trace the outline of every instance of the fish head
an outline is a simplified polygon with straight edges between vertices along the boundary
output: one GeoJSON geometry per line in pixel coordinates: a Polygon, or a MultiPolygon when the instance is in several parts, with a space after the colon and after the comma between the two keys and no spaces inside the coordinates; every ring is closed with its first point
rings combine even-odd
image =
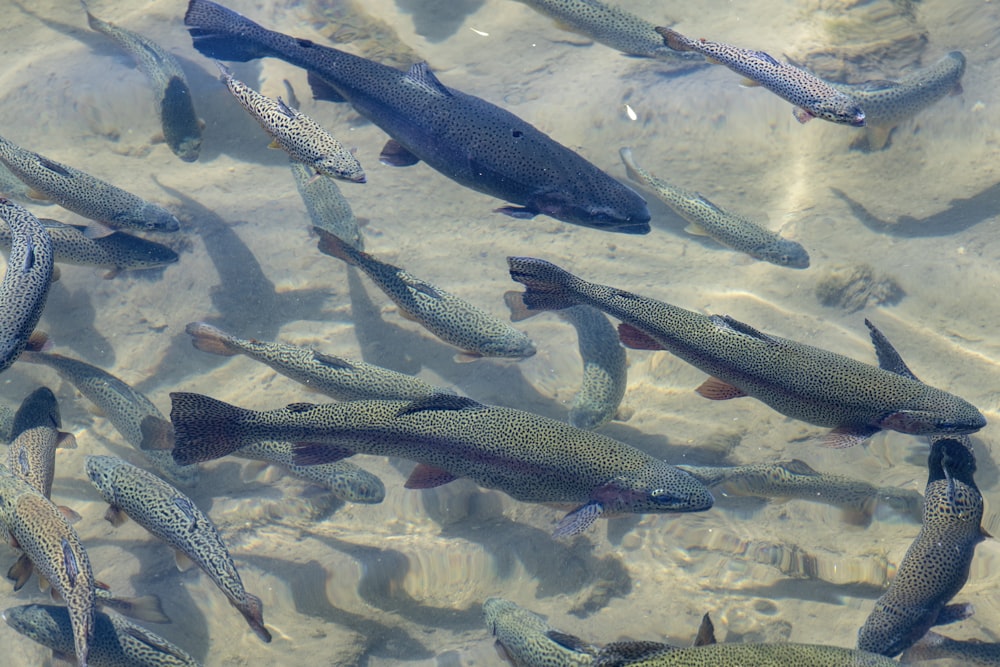
{"type": "Polygon", "coordinates": [[[179,158],[185,162],[193,162],[198,159],[202,142],[201,136],[190,136],[184,138],[176,145],[171,148],[179,158]]]}
{"type": "Polygon", "coordinates": [[[115,457],[107,456],[92,455],[86,457],[86,471],[89,478],[93,485],[97,488],[104,498],[106,502],[113,503],[115,485],[114,480],[114,474],[120,460],[115,457]]]}
{"type": "Polygon", "coordinates": [[[971,433],[981,430],[986,424],[986,419],[975,407],[959,398],[945,394],[950,400],[946,406],[930,406],[925,408],[903,409],[889,413],[881,417],[876,425],[880,428],[913,435],[958,435],[971,433]]]}
{"type": "Polygon", "coordinates": [[[623,512],[632,513],[657,513],[706,511],[714,505],[714,499],[707,487],[693,476],[664,462],[637,473],[620,475],[596,492],[593,499],[599,501],[608,515],[623,512]]]}
{"type": "Polygon", "coordinates": [[[809,112],[814,116],[835,123],[849,125],[855,127],[863,127],[866,123],[866,115],[863,109],[858,103],[856,99],[846,94],[840,94],[818,103],[814,106],[810,106],[809,112]]]}
{"type": "Polygon", "coordinates": [[[810,259],[806,250],[797,242],[785,239],[780,239],[754,250],[754,256],[759,259],[780,266],[798,269],[808,268],[810,264],[810,259]]]}
{"type": "Polygon", "coordinates": [[[59,645],[64,637],[73,631],[67,629],[70,625],[69,614],[64,607],[49,605],[30,604],[5,609],[2,613],[3,620],[13,629],[19,633],[45,645],[51,646],[59,645]]]}
{"type": "Polygon", "coordinates": [[[141,209],[136,217],[146,231],[167,232],[175,232],[179,230],[180,226],[178,219],[173,215],[159,206],[151,203],[146,203],[141,209]]]}
{"type": "Polygon", "coordinates": [[[612,180],[613,186],[609,188],[594,188],[593,192],[581,187],[582,194],[575,192],[552,190],[534,194],[526,204],[526,208],[565,222],[610,232],[630,234],[646,234],[650,232],[649,222],[651,218],[645,200],[627,186],[612,180]]]}

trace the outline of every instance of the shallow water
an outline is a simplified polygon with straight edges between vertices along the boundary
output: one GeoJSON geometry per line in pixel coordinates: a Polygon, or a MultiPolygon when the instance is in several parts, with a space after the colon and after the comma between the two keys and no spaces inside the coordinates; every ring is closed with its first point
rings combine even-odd
{"type": "MultiPolygon", "coordinates": [[[[235,66],[238,76],[274,97],[291,81],[306,111],[358,152],[369,183],[341,185],[363,227],[367,250],[504,317],[507,255],[532,255],[553,261],[583,277],[704,312],[727,314],[765,330],[875,363],[863,318],[878,323],[920,379],[970,400],[995,420],[999,356],[997,158],[1000,122],[999,7],[928,0],[912,5],[912,19],[927,37],[920,53],[923,66],[956,48],[969,58],[961,95],[945,98],[898,128],[888,149],[874,154],[848,150],[856,130],[819,121],[797,124],[788,103],[760,89],[745,89],[721,66],[667,78],[656,63],[626,57],[557,29],[550,20],[511,0],[461,3],[464,21],[439,20],[449,3],[374,0],[364,3],[451,86],[502,105],[624,181],[617,149],[628,144],[643,167],[802,242],[813,259],[808,271],[792,271],[755,261],[683,232],[684,223],[648,194],[654,230],[644,237],[603,233],[541,217],[523,222],[490,212],[502,203],[453,183],[424,165],[397,170],[377,162],[386,135],[345,106],[310,101],[304,71],[273,59],[235,66]],[[862,264],[896,280],[906,293],[901,302],[850,312],[820,305],[815,290],[830,270],[862,264]]],[[[458,482],[430,491],[407,491],[402,485],[412,463],[359,456],[351,459],[384,479],[388,495],[381,505],[341,505],[291,477],[253,475],[255,464],[232,458],[205,465],[192,499],[218,523],[250,592],[261,596],[274,643],[262,644],[204,574],[175,570],[170,550],[132,522],[116,530],[102,519],[104,507],[82,472],[85,454],[136,455],[104,418],[49,369],[18,363],[3,375],[0,399],[14,406],[40,382],[52,386],[80,449],[60,452],[53,497],[84,515],[78,526],[98,577],[121,594],[158,593],[175,623],[151,628],[210,665],[499,665],[479,612],[483,599],[498,594],[548,616],[551,625],[598,643],[629,637],[689,643],[702,613],[711,610],[721,637],[854,645],[859,628],[920,526],[882,510],[868,527],[846,525],[836,509],[798,501],[770,503],[726,500],[708,513],[604,520],[581,537],[556,542],[549,535],[562,512],[458,482]]],[[[185,164],[152,138],[159,130],[146,80],[104,37],[91,31],[74,3],[44,2],[5,13],[0,81],[0,134],[27,148],[101,177],[174,210],[183,221],[183,257],[165,270],[102,279],[100,270],[64,265],[41,322],[60,352],[97,364],[144,391],[166,413],[171,390],[198,391],[257,410],[323,399],[250,359],[214,357],[192,349],[183,327],[207,317],[234,334],[300,344],[414,373],[479,400],[565,419],[581,374],[573,328],[549,313],[521,323],[540,351],[523,362],[454,363],[455,351],[404,319],[373,285],[364,283],[375,310],[355,327],[348,276],[342,263],[318,252],[284,154],[266,149],[268,140],[216,79],[215,66],[191,48],[180,0],[92,2],[95,15],[151,36],[183,59],[206,130],[201,159],[185,164]]],[[[786,418],[754,400],[711,402],[692,392],[705,375],[664,352],[629,351],[629,422],[612,422],[601,431],[673,463],[730,464],[799,458],[820,471],[854,475],[876,485],[924,489],[927,444],[899,433],[879,433],[865,447],[829,451],[804,440],[821,430],[786,418]]],[[[666,13],[683,32],[794,56],[829,39],[831,22],[842,17],[841,3],[812,0],[761,3],[711,0],[693,5],[621,0],[629,9],[656,22],[666,13]]],[[[945,633],[996,642],[998,547],[990,539],[978,547],[969,583],[956,600],[974,603],[977,615],[945,633]]],[[[231,2],[229,6],[270,28],[322,41],[330,26],[318,25],[311,2],[231,2]]],[[[974,437],[989,532],[1000,530],[992,505],[1000,490],[990,425],[974,437]]],[[[875,64],[852,62],[860,78],[896,78],[909,63],[886,46],[875,64]]],[[[9,665],[40,665],[46,652],[0,623],[0,642],[20,651],[9,665]]],[[[41,599],[33,583],[17,594],[0,593],[0,607],[41,599]]],[[[84,225],[74,214],[37,206],[37,214],[84,225]]]]}

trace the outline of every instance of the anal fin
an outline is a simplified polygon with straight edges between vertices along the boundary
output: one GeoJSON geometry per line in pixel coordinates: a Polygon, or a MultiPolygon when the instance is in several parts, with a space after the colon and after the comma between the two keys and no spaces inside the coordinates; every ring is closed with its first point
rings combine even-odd
{"type": "Polygon", "coordinates": [[[455,475],[445,470],[427,464],[419,463],[413,470],[403,486],[408,489],[428,489],[437,487],[451,482],[457,479],[455,475]]]}

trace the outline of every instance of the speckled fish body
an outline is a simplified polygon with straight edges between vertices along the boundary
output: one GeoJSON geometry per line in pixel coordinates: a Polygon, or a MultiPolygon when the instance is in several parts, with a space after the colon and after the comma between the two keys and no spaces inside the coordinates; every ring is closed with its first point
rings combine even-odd
{"type": "Polygon", "coordinates": [[[831,646],[793,643],[721,643],[687,648],[665,649],[642,656],[628,657],[622,656],[613,651],[599,654],[593,663],[594,667],[820,667],[898,667],[898,663],[883,656],[862,651],[831,646]]]}
{"type": "Polygon", "coordinates": [[[82,216],[99,222],[113,229],[128,229],[163,232],[176,232],[179,228],[179,222],[170,212],[133,194],[72,167],[62,164],[36,153],[24,149],[0,136],[0,160],[36,194],[82,216]]]}
{"type": "MultiPolygon", "coordinates": [[[[90,646],[89,667],[199,667],[199,663],[184,651],[165,639],[117,615],[96,611],[94,633],[90,646]]],[[[8,626],[22,635],[51,649],[55,656],[74,656],[72,627],[67,609],[63,606],[32,604],[8,608],[1,613],[8,626]]]]}
{"type": "Polygon", "coordinates": [[[16,544],[30,558],[36,572],[48,580],[66,603],[72,623],[75,650],[79,666],[85,666],[94,629],[95,600],[95,582],[88,556],[76,532],[54,504],[30,485],[12,474],[5,466],[0,466],[0,521],[16,544]]]}
{"type": "Polygon", "coordinates": [[[27,352],[22,361],[46,365],[57,371],[62,378],[72,384],[89,400],[97,406],[126,441],[145,456],[151,465],[170,480],[185,486],[194,486],[198,480],[198,466],[178,466],[167,451],[172,435],[169,422],[148,398],[115,376],[87,363],[57,354],[41,352],[27,352]],[[149,440],[164,441],[164,444],[150,444],[149,440]]]}
{"type": "Polygon", "coordinates": [[[36,200],[31,197],[31,189],[15,174],[0,161],[0,196],[14,200],[22,204],[28,204],[44,206],[48,206],[54,204],[54,202],[36,200]]]}
{"type": "Polygon", "coordinates": [[[11,249],[7,258],[7,266],[0,287],[0,372],[11,366],[22,353],[41,316],[51,283],[53,267],[53,250],[51,237],[34,215],[19,205],[9,200],[0,198],[0,219],[5,221],[12,234],[11,249]]]}
{"type": "Polygon", "coordinates": [[[1000,667],[1000,643],[975,640],[960,641],[929,631],[923,638],[903,653],[900,657],[900,664],[911,665],[927,661],[949,660],[945,665],[956,667],[1000,667]]]}
{"type": "Polygon", "coordinates": [[[912,73],[897,81],[876,80],[858,84],[831,84],[839,90],[853,97],[866,113],[866,132],[869,149],[880,150],[885,146],[894,127],[951,93],[962,91],[960,82],[965,70],[966,60],[962,53],[956,51],[949,53],[932,65],[912,73]]]}
{"type": "Polygon", "coordinates": [[[626,345],[648,349],[665,349],[713,377],[699,388],[700,395],[719,400],[751,395],[786,416],[835,429],[826,439],[831,446],[850,446],[883,429],[918,435],[974,433],[987,423],[979,410],[959,397],[898,374],[829,351],[761,332],[728,316],[705,315],[608,286],[587,282],[544,260],[522,257],[509,257],[508,262],[512,278],[528,287],[521,299],[529,310],[559,310],[576,304],[589,304],[622,321],[618,331],[626,345]]]}
{"type": "Polygon", "coordinates": [[[583,362],[583,376],[580,390],[574,395],[568,422],[575,427],[588,430],[597,428],[614,418],[618,412],[627,386],[627,357],[625,349],[621,345],[614,327],[603,313],[589,306],[577,306],[560,311],[560,316],[575,327],[577,332],[579,352],[583,362]]]}
{"type": "Polygon", "coordinates": [[[46,497],[50,497],[55,467],[55,451],[59,443],[61,422],[58,404],[52,391],[46,387],[40,387],[25,398],[16,414],[13,429],[14,439],[8,451],[7,466],[14,475],[27,482],[46,497]]]}
{"type": "Polygon", "coordinates": [[[327,488],[335,497],[346,502],[373,504],[383,502],[385,495],[385,486],[379,477],[351,463],[344,461],[306,466],[295,464],[294,443],[277,441],[263,441],[250,444],[235,451],[233,455],[238,457],[278,464],[286,468],[295,476],[327,488]]]}
{"type": "Polygon", "coordinates": [[[359,250],[364,250],[364,241],[358,222],[349,203],[334,180],[329,178],[316,178],[312,170],[300,162],[290,158],[290,168],[299,193],[305,205],[313,226],[325,230],[343,240],[359,250]]]}
{"type": "Polygon", "coordinates": [[[86,462],[87,475],[109,505],[107,519],[115,524],[120,523],[121,511],[151,533],[188,557],[205,572],[238,611],[242,614],[253,631],[265,642],[270,642],[271,636],[263,624],[261,600],[246,591],[231,556],[214,524],[188,497],[153,474],[117,458],[108,456],[88,456],[86,462]]]}
{"type": "MultiPolygon", "coordinates": [[[[90,238],[85,234],[86,227],[66,224],[42,217],[39,221],[52,238],[54,262],[105,268],[110,270],[106,277],[114,277],[119,271],[155,268],[179,261],[177,253],[164,245],[122,232],[116,232],[97,238],[90,238]]],[[[0,248],[9,249],[12,239],[10,228],[0,218],[0,248]]]]}
{"type": "Polygon", "coordinates": [[[234,77],[230,69],[218,62],[221,78],[232,95],[288,155],[313,169],[315,173],[360,183],[365,183],[365,174],[359,162],[343,144],[310,117],[287,105],[280,97],[276,100],[262,94],[234,77]]]}
{"type": "Polygon", "coordinates": [[[599,516],[617,513],[645,513],[707,510],[713,503],[712,495],[689,475],[634,448],[604,436],[523,411],[485,405],[454,395],[438,395],[417,401],[359,401],[325,405],[295,404],[283,409],[264,412],[245,410],[199,394],[173,393],[171,417],[177,434],[173,456],[181,464],[218,458],[248,444],[265,440],[296,441],[296,462],[303,465],[335,461],[356,453],[407,458],[420,463],[407,482],[408,488],[431,488],[464,476],[486,488],[498,489],[520,501],[582,503],[557,526],[556,535],[579,533],[599,516]]]}
{"type": "Polygon", "coordinates": [[[874,609],[858,633],[858,648],[894,657],[920,639],[933,626],[960,620],[969,615],[968,606],[947,604],[966,584],[976,545],[986,538],[981,526],[983,512],[983,499],[973,478],[976,467],[972,453],[961,443],[950,438],[933,442],[928,462],[929,474],[925,495],[923,524],[920,532],[906,553],[886,593],[876,601],[874,609]]]}
{"type": "Polygon", "coordinates": [[[94,30],[107,36],[129,55],[151,83],[155,97],[156,110],[161,121],[166,142],[174,154],[184,161],[189,162],[197,160],[202,142],[200,121],[195,111],[188,83],[178,60],[165,49],[146,37],[97,18],[91,14],[85,2],[81,0],[81,4],[87,15],[89,26],[94,30]]]}
{"type": "Polygon", "coordinates": [[[469,358],[481,357],[526,358],[535,354],[535,347],[526,334],[513,328],[507,323],[462,299],[412,275],[400,268],[381,261],[323,230],[315,228],[320,237],[319,248],[322,252],[359,268],[395,303],[405,317],[419,323],[440,339],[460,349],[469,358]]]}
{"type": "Polygon", "coordinates": [[[281,374],[338,400],[390,399],[411,400],[439,393],[450,393],[447,389],[436,387],[418,378],[369,364],[323,354],[309,348],[285,344],[243,339],[230,335],[204,322],[187,324],[186,331],[192,338],[192,343],[197,349],[214,354],[228,356],[240,354],[265,364],[281,374]]]}
{"type": "Polygon", "coordinates": [[[651,58],[696,67],[704,64],[704,58],[699,54],[692,52],[679,52],[666,46],[661,36],[656,32],[654,24],[631,13],[619,6],[606,3],[599,0],[519,0],[537,11],[554,19],[561,25],[628,55],[651,58]]]}
{"type": "Polygon", "coordinates": [[[414,164],[418,159],[461,185],[518,205],[498,210],[522,219],[544,214],[566,222],[614,232],[642,234],[650,232],[648,207],[639,195],[520,118],[484,100],[442,85],[423,62],[405,72],[331,48],[271,31],[230,10],[207,0],[191,0],[185,18],[196,49],[206,56],[224,60],[245,61],[263,57],[275,57],[308,70],[317,97],[349,101],[355,109],[394,139],[383,153],[383,159],[397,164],[414,164]]]}
{"type": "Polygon", "coordinates": [[[699,193],[676,187],[656,177],[641,167],[635,162],[630,149],[622,147],[620,154],[630,178],[647,186],[678,215],[690,223],[686,231],[698,235],[707,235],[723,245],[757,259],[781,266],[799,269],[809,268],[809,257],[807,251],[797,242],[786,239],[743,216],[723,210],[699,193]]]}
{"type": "Polygon", "coordinates": [[[599,648],[587,644],[576,638],[554,630],[538,615],[505,599],[493,597],[483,603],[483,616],[487,628],[495,638],[496,650],[514,667],[587,667],[592,665],[599,648]]]}
{"type": "Polygon", "coordinates": [[[657,27],[656,31],[660,34],[668,47],[680,51],[695,51],[741,75],[751,82],[764,87],[795,106],[794,113],[798,121],[804,123],[814,117],[836,123],[860,127],[866,124],[866,113],[854,98],[840,91],[832,85],[804,70],[785,63],[780,63],[767,53],[703,39],[691,39],[669,28],[657,27]]]}

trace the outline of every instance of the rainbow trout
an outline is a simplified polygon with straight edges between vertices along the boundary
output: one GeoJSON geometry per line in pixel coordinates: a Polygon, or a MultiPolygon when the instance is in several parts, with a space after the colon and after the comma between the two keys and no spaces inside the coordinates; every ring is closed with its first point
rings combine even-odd
{"type": "Polygon", "coordinates": [[[181,465],[218,458],[256,441],[283,440],[297,443],[296,464],[307,465],[336,461],[356,453],[407,458],[419,464],[406,482],[406,488],[434,488],[464,476],[483,487],[500,490],[519,501],[574,503],[580,504],[557,524],[555,537],[580,533],[599,517],[612,514],[703,511],[713,506],[713,496],[691,476],[624,443],[547,418],[510,408],[487,406],[467,398],[451,395],[437,395],[416,401],[356,401],[330,405],[294,404],[278,410],[256,413],[198,394],[172,393],[172,417],[176,439],[173,457],[181,465]]]}
{"type": "Polygon", "coordinates": [[[12,234],[11,250],[7,258],[7,266],[0,287],[0,372],[11,366],[23,352],[44,308],[52,278],[53,266],[53,249],[51,237],[34,215],[19,205],[9,200],[0,198],[0,219],[5,221],[12,234]]]}
{"type": "Polygon", "coordinates": [[[439,393],[450,393],[447,389],[436,387],[418,378],[362,362],[326,355],[305,347],[237,338],[203,322],[187,324],[186,330],[195,348],[208,353],[225,356],[243,355],[265,364],[279,373],[337,400],[391,399],[400,400],[411,400],[439,393]]]}
{"type": "MultiPolygon", "coordinates": [[[[116,277],[122,271],[158,268],[178,261],[178,254],[164,245],[122,232],[116,232],[97,238],[91,238],[87,235],[85,226],[70,225],[42,217],[39,221],[48,233],[52,241],[54,262],[97,267],[109,269],[103,278],[110,279],[116,277]]],[[[8,225],[0,218],[0,249],[9,249],[12,242],[12,234],[8,225]]]]}
{"type": "Polygon", "coordinates": [[[201,133],[202,125],[195,111],[188,83],[178,60],[165,49],[148,38],[97,18],[91,14],[85,0],[80,0],[91,28],[107,36],[129,55],[151,83],[156,100],[156,110],[162,125],[165,141],[173,153],[185,162],[193,162],[198,158],[202,141],[201,133]]]}
{"type": "Polygon", "coordinates": [[[718,643],[686,648],[657,647],[646,642],[638,642],[637,651],[626,652],[627,642],[617,642],[612,650],[604,649],[592,663],[594,667],[839,667],[898,667],[899,663],[880,655],[863,651],[823,645],[794,643],[718,643]]]}
{"type": "Polygon", "coordinates": [[[194,486],[198,480],[198,466],[178,466],[167,450],[173,441],[173,433],[169,422],[148,398],[115,376],[87,363],[57,354],[33,351],[23,354],[22,361],[49,366],[98,407],[124,439],[143,455],[154,468],[173,482],[186,486],[194,486]]]}
{"type": "Polygon", "coordinates": [[[307,166],[290,158],[289,165],[299,193],[305,205],[313,226],[327,231],[360,250],[364,250],[364,241],[357,220],[349,203],[334,180],[329,178],[316,178],[307,166]]]}
{"type": "Polygon", "coordinates": [[[683,52],[694,51],[702,54],[712,62],[721,64],[746,78],[747,85],[762,86],[794,105],[793,114],[800,123],[805,123],[815,117],[836,123],[859,127],[866,125],[866,112],[854,98],[806,71],[786,63],[781,63],[765,52],[737,47],[723,43],[691,39],[667,27],[656,27],[655,31],[662,36],[665,44],[672,49],[683,52]]]}
{"type": "Polygon", "coordinates": [[[932,443],[928,463],[929,474],[925,494],[923,524],[920,532],[906,553],[887,591],[876,601],[875,607],[858,634],[858,648],[894,657],[918,641],[931,627],[964,619],[971,615],[971,604],[947,604],[966,584],[976,545],[988,536],[981,527],[983,500],[973,478],[976,467],[971,451],[959,440],[941,439],[932,443]]]}
{"type": "Polygon", "coordinates": [[[962,93],[961,80],[965,70],[966,60],[962,52],[952,51],[932,65],[912,73],[897,81],[876,80],[857,84],[830,84],[839,90],[855,99],[865,112],[865,132],[868,150],[881,150],[886,146],[891,132],[897,125],[949,94],[962,93]]]}
{"type": "Polygon", "coordinates": [[[145,231],[176,232],[179,228],[179,222],[170,212],[131,193],[81,171],[20,147],[0,136],[0,160],[31,189],[35,198],[48,199],[82,216],[99,222],[113,229],[133,229],[145,231]]]}
{"type": "Polygon", "coordinates": [[[510,601],[492,596],[483,603],[483,616],[487,628],[495,638],[495,645],[499,654],[514,667],[590,667],[599,651],[598,647],[586,644],[580,639],[553,629],[538,615],[510,601]]]}
{"type": "Polygon", "coordinates": [[[516,204],[496,211],[527,220],[541,213],[566,222],[609,231],[634,234],[648,234],[650,216],[644,200],[631,189],[516,116],[484,100],[444,86],[423,62],[405,72],[307,40],[271,31],[226,8],[207,0],[191,0],[185,18],[195,48],[204,55],[221,60],[246,61],[264,57],[275,57],[308,70],[315,98],[350,102],[356,111],[386,132],[392,138],[380,156],[385,163],[403,166],[423,160],[432,168],[467,188],[516,204]]]}
{"type": "Polygon", "coordinates": [[[262,441],[246,445],[232,454],[237,457],[277,464],[285,468],[295,476],[326,488],[337,498],[346,502],[369,504],[381,503],[386,495],[384,485],[379,477],[347,461],[340,461],[318,465],[302,466],[295,463],[294,445],[288,442],[272,441],[262,441]]]}
{"type": "Polygon", "coordinates": [[[1000,642],[985,642],[974,639],[959,641],[928,630],[923,638],[904,652],[900,657],[901,664],[910,665],[925,661],[951,660],[943,664],[964,667],[1000,667],[1000,642]]]}
{"type": "Polygon", "coordinates": [[[231,556],[215,526],[207,516],[199,510],[187,496],[152,474],[115,457],[105,456],[88,456],[86,460],[87,475],[109,505],[105,518],[114,526],[122,525],[127,516],[192,561],[203,570],[226,596],[232,606],[242,614],[253,631],[265,642],[271,642],[271,634],[263,624],[261,600],[246,591],[231,556]]]}
{"type": "Polygon", "coordinates": [[[722,209],[699,193],[677,187],[663,181],[636,164],[630,148],[621,148],[620,154],[628,175],[633,180],[647,186],[678,215],[689,223],[685,229],[689,234],[708,236],[721,244],[759,260],[790,268],[801,269],[808,268],[810,261],[807,251],[797,242],[788,240],[745,217],[722,209]]]}
{"type": "Polygon", "coordinates": [[[79,667],[85,667],[88,663],[89,646],[94,633],[96,596],[94,578],[88,556],[76,532],[62,513],[52,502],[26,482],[13,475],[7,467],[0,465],[0,522],[6,529],[13,545],[22,550],[30,559],[39,575],[49,581],[66,603],[73,631],[73,643],[79,667]]]}
{"type": "MultiPolygon", "coordinates": [[[[95,614],[94,635],[90,644],[89,667],[199,667],[199,663],[184,651],[163,638],[115,614],[107,614],[98,610],[95,614]]],[[[22,635],[52,650],[55,658],[72,659],[74,652],[73,630],[69,614],[65,607],[50,605],[30,604],[8,608],[1,613],[6,624],[22,635]]]]}
{"type": "Polygon", "coordinates": [[[527,335],[466,301],[412,275],[400,268],[381,261],[320,228],[313,228],[320,236],[318,247],[323,253],[337,258],[364,271],[397,306],[404,317],[420,324],[440,339],[462,350],[457,359],[464,362],[483,357],[496,357],[522,359],[534,355],[537,349],[527,335]]]}
{"type": "Polygon", "coordinates": [[[275,100],[260,93],[234,77],[232,71],[222,63],[216,62],[221,74],[221,79],[233,96],[273,139],[272,146],[283,149],[290,157],[310,167],[315,173],[363,184],[366,180],[362,166],[352,153],[313,119],[288,105],[280,97],[275,100]]]}
{"type": "Polygon", "coordinates": [[[587,282],[544,260],[524,257],[508,257],[511,278],[527,287],[521,298],[529,310],[559,310],[578,304],[589,304],[622,321],[618,331],[626,346],[642,349],[665,349],[712,376],[696,390],[703,396],[717,401],[751,395],[786,416],[835,429],[823,438],[828,446],[845,447],[857,444],[883,429],[915,435],[955,435],[979,431],[987,422],[975,407],[958,397],[899,374],[802,343],[767,334],[727,316],[705,315],[608,286],[587,282]]]}

